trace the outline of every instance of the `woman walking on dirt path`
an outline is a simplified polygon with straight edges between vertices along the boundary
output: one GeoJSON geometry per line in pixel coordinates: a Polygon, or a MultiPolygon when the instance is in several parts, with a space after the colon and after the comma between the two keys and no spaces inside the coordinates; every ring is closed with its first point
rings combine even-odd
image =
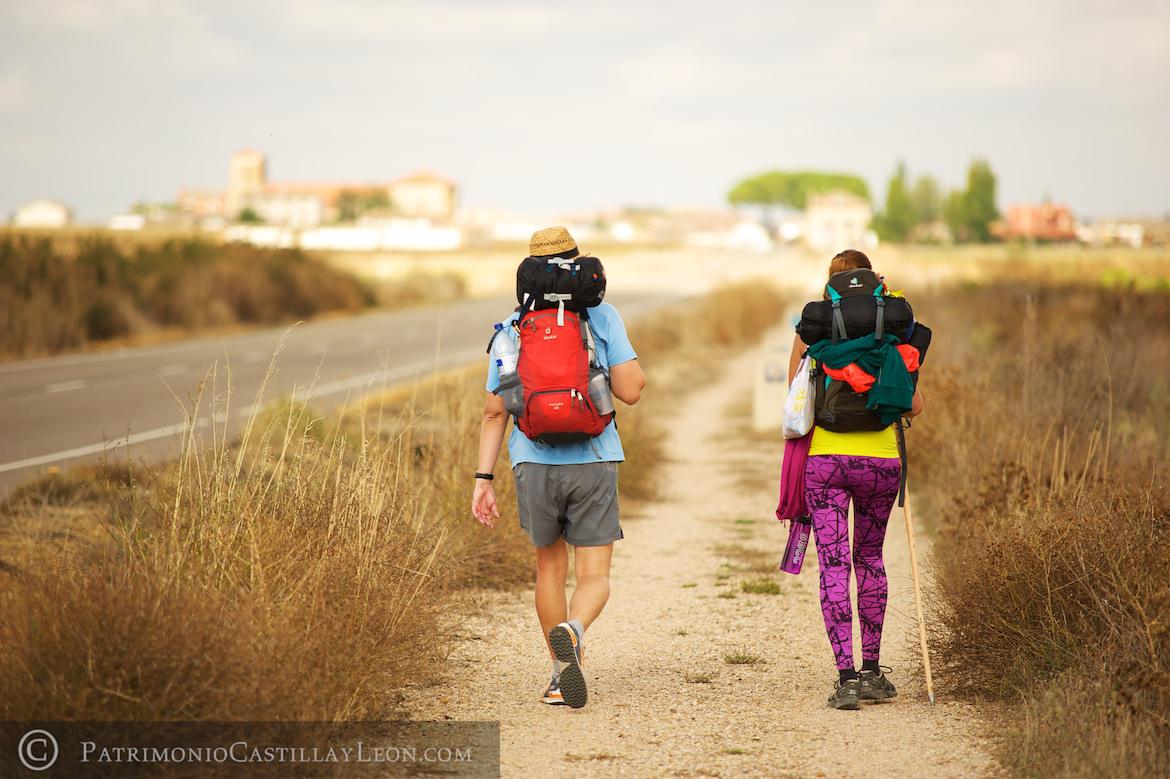
{"type": "MultiPolygon", "coordinates": [[[[894,424],[875,431],[834,432],[815,425],[805,468],[805,499],[812,521],[820,570],[819,595],[826,628],[839,673],[827,705],[837,709],[859,709],[861,700],[882,700],[894,697],[897,691],[879,664],[881,638],[888,588],[883,559],[883,547],[888,520],[900,488],[901,466],[894,424]],[[856,669],[852,643],[852,607],[849,588],[851,571],[856,574],[862,646],[861,672],[856,669]],[[849,545],[848,511],[851,501],[854,509],[853,547],[849,545]]],[[[872,268],[868,257],[860,251],[846,250],[832,258],[828,274],[872,268]]],[[[788,376],[794,376],[808,347],[797,334],[791,353],[788,376]]],[[[911,418],[922,412],[922,397],[915,389],[911,409],[903,415],[911,418]]]]}

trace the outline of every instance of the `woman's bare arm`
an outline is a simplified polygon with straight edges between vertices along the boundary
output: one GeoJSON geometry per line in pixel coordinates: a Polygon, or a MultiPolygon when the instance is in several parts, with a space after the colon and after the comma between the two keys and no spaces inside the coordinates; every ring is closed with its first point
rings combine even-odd
{"type": "Polygon", "coordinates": [[[924,406],[924,401],[922,396],[920,390],[916,389],[912,399],[912,407],[910,411],[903,416],[908,418],[912,418],[917,416],[922,413],[924,406]]]}
{"type": "Polygon", "coordinates": [[[795,335],[788,368],[788,381],[790,385],[798,369],[801,358],[807,347],[801,339],[799,335],[795,335]]]}

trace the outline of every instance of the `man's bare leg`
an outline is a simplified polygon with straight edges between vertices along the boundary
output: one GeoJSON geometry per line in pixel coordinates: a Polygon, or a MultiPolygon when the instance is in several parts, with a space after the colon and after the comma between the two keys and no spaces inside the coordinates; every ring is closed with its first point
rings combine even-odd
{"type": "Polygon", "coordinates": [[[610,571],[613,549],[613,543],[603,546],[575,548],[575,562],[576,584],[569,606],[568,612],[570,621],[579,621],[584,628],[588,628],[601,612],[608,600],[610,593],[610,571]]]}
{"type": "Polygon", "coordinates": [[[556,624],[550,631],[548,638],[554,657],[562,665],[558,679],[558,685],[563,701],[575,709],[586,705],[588,697],[586,680],[582,669],[584,629],[595,620],[605,606],[610,593],[609,574],[613,543],[599,547],[576,547],[574,555],[576,574],[576,584],[569,606],[567,623],[556,624]]]}
{"type": "MultiPolygon", "coordinates": [[[[536,610],[546,644],[549,631],[558,624],[568,619],[565,589],[568,570],[568,555],[567,546],[563,539],[559,539],[549,546],[536,548],[537,570],[535,593],[536,610]]],[[[550,656],[554,656],[550,647],[550,656]]]]}

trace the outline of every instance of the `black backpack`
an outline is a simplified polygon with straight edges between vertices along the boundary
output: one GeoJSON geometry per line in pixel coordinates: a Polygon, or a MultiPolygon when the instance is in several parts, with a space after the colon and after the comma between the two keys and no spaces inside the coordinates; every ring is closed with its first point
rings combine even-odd
{"type": "MultiPolygon", "coordinates": [[[[825,288],[827,300],[807,304],[797,331],[808,345],[829,337],[835,342],[872,334],[880,342],[886,333],[893,333],[901,342],[913,344],[919,351],[920,365],[931,340],[931,329],[914,321],[911,307],[903,298],[890,297],[885,293],[882,282],[872,270],[860,269],[833,274],[825,288]]],[[[848,382],[833,379],[825,373],[819,362],[812,375],[815,392],[815,425],[834,432],[880,431],[886,427],[876,412],[867,409],[868,394],[855,392],[848,382]]],[[[910,375],[916,386],[918,375],[916,370],[910,375]]]]}
{"type": "Polygon", "coordinates": [[[835,340],[853,338],[873,332],[877,329],[879,312],[882,318],[880,325],[882,331],[892,333],[901,337],[909,332],[914,322],[914,312],[906,299],[880,294],[881,282],[873,271],[861,269],[834,274],[826,287],[826,299],[809,303],[804,306],[797,332],[806,345],[830,338],[835,340]]]}
{"type": "Polygon", "coordinates": [[[566,311],[581,312],[602,302],[606,291],[606,276],[601,262],[597,257],[579,256],[569,258],[553,256],[549,257],[526,257],[517,268],[516,285],[517,302],[524,311],[555,308],[563,304],[566,311]]]}

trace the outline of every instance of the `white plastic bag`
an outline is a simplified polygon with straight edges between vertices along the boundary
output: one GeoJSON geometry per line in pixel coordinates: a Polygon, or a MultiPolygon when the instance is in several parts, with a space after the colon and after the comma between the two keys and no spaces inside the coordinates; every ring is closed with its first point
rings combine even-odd
{"type": "Polygon", "coordinates": [[[813,427],[815,408],[814,388],[810,379],[811,365],[809,356],[804,356],[792,381],[785,401],[783,413],[783,434],[786,439],[800,438],[807,434],[813,427]]]}

